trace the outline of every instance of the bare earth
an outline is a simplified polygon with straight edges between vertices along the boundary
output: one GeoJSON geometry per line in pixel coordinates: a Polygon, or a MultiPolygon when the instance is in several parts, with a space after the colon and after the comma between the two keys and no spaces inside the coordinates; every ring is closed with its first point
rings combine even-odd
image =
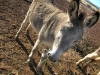
{"type": "MultiPolygon", "coordinates": [[[[26,65],[25,63],[28,58],[28,53],[30,53],[32,47],[27,38],[25,34],[25,27],[22,33],[19,38],[20,38],[21,43],[26,47],[24,48],[22,48],[22,47],[18,45],[14,39],[15,35],[19,28],[24,18],[30,4],[30,3],[27,2],[23,0],[0,0],[0,75],[37,75],[36,71],[35,70],[37,65],[39,61],[41,52],[43,52],[43,46],[41,49],[38,53],[34,55],[34,69],[32,70],[31,71],[27,63],[26,65]]],[[[59,61],[55,63],[48,61],[47,62],[43,67],[43,74],[46,75],[85,75],[85,72],[76,66],[76,62],[81,58],[85,56],[87,54],[92,52],[96,49],[97,49],[100,44],[100,19],[99,22],[97,24],[87,31],[84,32],[86,32],[84,36],[85,39],[89,38],[88,39],[90,40],[83,40],[81,41],[75,46],[71,49],[70,49],[60,57],[59,61]]],[[[95,75],[99,72],[100,68],[100,64],[94,64],[88,67],[88,71],[86,73],[89,75],[95,75]]],[[[62,11],[66,11],[67,8],[69,3],[64,0],[60,1],[61,0],[56,0],[57,2],[57,4],[56,4],[58,8],[64,10],[62,11]]],[[[30,30],[31,39],[35,42],[36,38],[37,38],[37,34],[32,30],[30,30]]],[[[88,12],[86,13],[91,13],[90,9],[83,5],[82,6],[83,11],[88,12]]],[[[85,61],[79,66],[84,66],[86,61],[85,61]]],[[[88,59],[87,61],[89,61],[88,59]]]]}

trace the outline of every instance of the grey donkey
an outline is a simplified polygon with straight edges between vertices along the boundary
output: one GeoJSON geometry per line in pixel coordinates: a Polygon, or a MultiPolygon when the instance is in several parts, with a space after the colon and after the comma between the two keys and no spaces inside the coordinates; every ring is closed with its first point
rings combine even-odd
{"type": "Polygon", "coordinates": [[[30,26],[35,30],[38,35],[38,37],[34,46],[33,47],[29,56],[29,59],[27,60],[28,64],[32,64],[32,58],[35,53],[39,50],[42,44],[45,44],[49,50],[44,51],[41,56],[41,59],[37,67],[37,72],[41,72],[42,66],[43,65],[45,60],[48,59],[53,62],[56,62],[63,53],[73,46],[76,42],[82,38],[84,29],[86,28],[90,28],[91,27],[98,21],[99,17],[99,13],[100,12],[96,11],[92,14],[87,16],[88,17],[82,18],[84,17],[82,13],[78,14],[80,0],[72,0],[67,11],[65,12],[64,12],[60,10],[49,2],[48,1],[38,0],[33,0],[31,5],[30,6],[26,16],[24,20],[21,25],[21,26],[15,37],[15,39],[18,39],[19,35],[20,34],[22,29],[23,29],[25,25],[29,24],[27,28],[27,33],[28,33],[30,26]]]}

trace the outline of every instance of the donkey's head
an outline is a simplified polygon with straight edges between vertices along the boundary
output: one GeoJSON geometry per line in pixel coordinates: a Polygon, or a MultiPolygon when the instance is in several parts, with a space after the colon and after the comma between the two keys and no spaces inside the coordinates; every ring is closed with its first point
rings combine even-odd
{"type": "Polygon", "coordinates": [[[49,60],[53,61],[54,62],[58,60],[58,59],[62,54],[63,53],[68,49],[73,46],[76,42],[77,41],[81,39],[83,35],[83,29],[86,28],[92,27],[98,20],[99,18],[99,12],[94,12],[94,13],[90,15],[85,18],[84,17],[84,16],[81,12],[78,16],[79,2],[79,0],[73,0],[70,4],[70,5],[67,12],[68,18],[67,16],[66,22],[62,23],[60,30],[58,31],[55,37],[54,44],[53,42],[52,50],[48,52],[48,56],[49,60]]]}

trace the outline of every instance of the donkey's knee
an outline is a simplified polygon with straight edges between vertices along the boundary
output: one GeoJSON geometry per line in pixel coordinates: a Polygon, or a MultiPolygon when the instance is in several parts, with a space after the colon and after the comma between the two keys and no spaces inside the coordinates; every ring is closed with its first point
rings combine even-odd
{"type": "Polygon", "coordinates": [[[26,30],[26,36],[29,36],[29,25],[26,30]]]}
{"type": "Polygon", "coordinates": [[[42,52],[41,58],[43,59],[47,59],[47,55],[48,51],[46,48],[43,54],[42,52]]]}
{"type": "Polygon", "coordinates": [[[42,65],[46,60],[47,58],[47,54],[48,52],[45,48],[45,50],[41,55],[41,59],[39,63],[40,64],[42,65]]]}
{"type": "Polygon", "coordinates": [[[40,73],[43,65],[46,63],[47,59],[47,50],[45,50],[44,53],[42,53],[40,62],[39,63],[37,67],[37,72],[40,73]]]}

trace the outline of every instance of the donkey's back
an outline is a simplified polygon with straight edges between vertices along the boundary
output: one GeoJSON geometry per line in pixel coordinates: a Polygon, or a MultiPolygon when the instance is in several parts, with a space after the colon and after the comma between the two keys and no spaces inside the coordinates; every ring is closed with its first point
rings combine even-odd
{"type": "MultiPolygon", "coordinates": [[[[33,5],[35,6],[31,7],[30,17],[30,21],[33,27],[34,29],[35,27],[35,30],[39,32],[40,30],[43,26],[43,25],[47,25],[47,27],[50,26],[51,22],[55,22],[54,21],[54,17],[55,18],[58,20],[59,20],[58,16],[56,15],[58,14],[62,12],[63,11],[61,11],[54,6],[50,3],[44,2],[34,2],[33,5]]],[[[55,21],[56,23],[54,24],[57,24],[58,21],[55,21]]],[[[64,14],[63,13],[63,15],[64,15],[64,14]]],[[[63,18],[64,18],[64,17],[63,16],[63,18]]],[[[61,20],[60,19],[60,21],[61,21],[61,20]]],[[[64,21],[64,20],[63,19],[63,21],[64,21]]],[[[54,23],[52,23],[52,24],[53,24],[54,23]]],[[[46,29],[47,29],[47,28],[46,27],[46,29]]]]}

